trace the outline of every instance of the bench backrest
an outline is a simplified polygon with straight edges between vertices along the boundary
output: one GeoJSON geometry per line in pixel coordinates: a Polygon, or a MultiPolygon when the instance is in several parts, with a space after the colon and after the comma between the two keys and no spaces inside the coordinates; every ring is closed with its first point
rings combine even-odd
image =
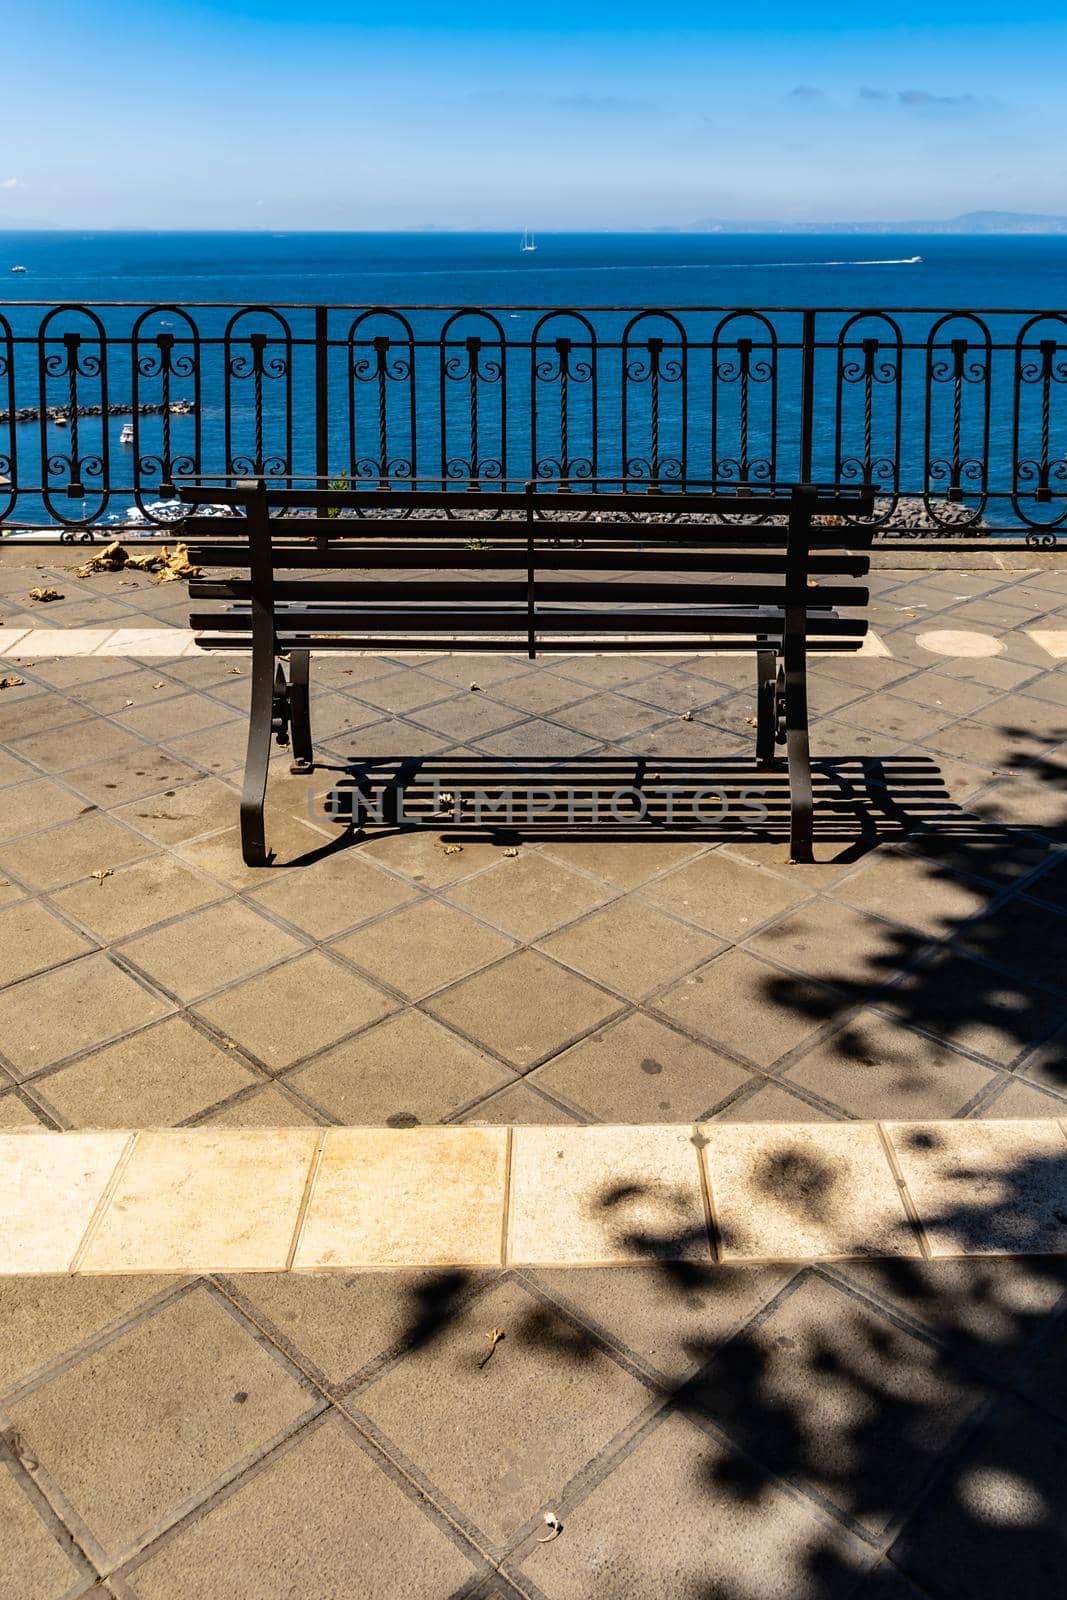
{"type": "Polygon", "coordinates": [[[853,649],[867,628],[863,618],[828,616],[839,607],[862,611],[873,527],[858,521],[873,511],[871,492],[801,486],[764,495],[723,495],[682,489],[653,494],[564,491],[531,484],[524,490],[381,490],[281,487],[245,482],[182,488],[180,497],[192,506],[226,506],[240,519],[192,514],[184,524],[191,560],[200,567],[229,568],[232,576],[193,579],[189,591],[197,598],[235,602],[233,610],[192,614],[193,628],[248,634],[250,608],[266,607],[289,642],[315,637],[317,649],[376,642],[389,632],[396,647],[425,645],[427,632],[440,632],[445,611],[474,648],[514,648],[517,628],[529,643],[589,629],[639,648],[642,636],[664,649],[664,636],[707,633],[709,607],[722,608],[713,628],[728,647],[747,648],[781,632],[788,609],[796,626],[853,649]]]}

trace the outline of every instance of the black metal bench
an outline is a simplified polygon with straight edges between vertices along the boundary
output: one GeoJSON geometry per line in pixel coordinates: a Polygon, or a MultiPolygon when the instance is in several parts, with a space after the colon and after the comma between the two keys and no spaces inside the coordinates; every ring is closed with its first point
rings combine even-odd
{"type": "Polygon", "coordinates": [[[192,562],[237,570],[234,576],[193,578],[190,595],[226,604],[190,615],[201,647],[251,651],[252,694],[247,759],[240,811],[243,857],[250,866],[268,864],[264,810],[271,741],[291,746],[293,773],[311,773],[314,763],[309,702],[311,651],[404,651],[581,652],[751,652],[756,658],[758,697],[756,757],[761,767],[774,764],[776,747],[785,745],[789,774],[792,860],[811,861],[813,829],[806,681],[807,650],[855,651],[868,628],[862,616],[841,616],[838,607],[864,608],[869,592],[854,581],[866,575],[871,529],[855,523],[873,511],[870,491],[802,486],[763,495],[724,495],[673,487],[664,493],[582,492],[540,484],[463,493],[453,487],[394,491],[285,486],[245,480],[182,488],[181,499],[193,506],[224,505],[242,519],[191,514],[184,525],[192,562]],[[563,512],[595,514],[596,521],[558,520],[563,512]],[[442,566],[449,576],[424,576],[442,566]]]}

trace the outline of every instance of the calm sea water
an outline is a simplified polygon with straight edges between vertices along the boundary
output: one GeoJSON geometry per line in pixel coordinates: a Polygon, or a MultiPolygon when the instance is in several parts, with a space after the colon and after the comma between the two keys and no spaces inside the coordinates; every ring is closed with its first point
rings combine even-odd
{"type": "Polygon", "coordinates": [[[4,299],[167,301],[592,305],[843,306],[1058,308],[1067,305],[1067,237],[860,236],[539,234],[536,254],[522,255],[517,234],[74,234],[0,233],[0,281],[4,299]],[[6,270],[13,263],[27,266],[26,275],[10,276],[6,270]]]}
{"type": "MultiPolygon", "coordinates": [[[[536,253],[522,254],[515,234],[72,234],[0,233],[0,294],[10,303],[1,310],[16,333],[15,404],[38,405],[42,386],[34,335],[42,313],[34,302],[127,303],[99,313],[110,332],[125,336],[140,308],[186,304],[354,306],[331,322],[329,468],[336,472],[350,461],[349,413],[364,407],[354,454],[376,459],[377,401],[372,386],[353,381],[344,342],[357,308],[377,306],[598,307],[600,337],[617,338],[626,319],[609,307],[893,308],[912,348],[901,361],[903,409],[899,452],[892,444],[895,387],[875,388],[873,453],[898,458],[904,490],[922,489],[927,462],[951,455],[952,384],[938,385],[932,436],[925,432],[926,336],[935,310],[1057,311],[1067,307],[1067,237],[548,234],[538,236],[536,253]]],[[[63,498],[70,432],[26,422],[14,429],[20,496],[15,508],[0,494],[4,525],[84,515],[124,520],[137,467],[145,501],[153,500],[152,463],[163,449],[159,418],[141,419],[136,450],[121,442],[121,417],[102,424],[85,418],[77,451],[87,461],[106,455],[111,497],[63,498]],[[56,485],[50,505],[40,489],[56,485]]],[[[1022,428],[1016,440],[1016,334],[1023,317],[992,318],[988,418],[982,383],[966,386],[960,456],[989,462],[987,524],[1018,525],[1012,501],[1020,461],[1040,454],[1040,384],[1029,384],[1022,428]]],[[[256,430],[248,383],[230,382],[233,436],[227,449],[223,331],[229,312],[201,311],[201,470],[219,472],[227,459],[247,458],[256,430]]],[[[468,402],[462,382],[447,384],[449,418],[441,412],[438,337],[443,315],[425,311],[409,314],[417,334],[431,341],[415,362],[419,474],[440,474],[447,458],[463,465],[468,402]]],[[[286,313],[295,338],[290,442],[283,380],[265,384],[264,456],[313,472],[315,439],[313,322],[310,310],[286,313]]],[[[781,341],[774,445],[765,404],[771,385],[752,389],[749,456],[778,454],[776,472],[783,480],[799,474],[799,318],[784,311],[774,321],[781,341]]],[[[690,475],[699,477],[736,447],[714,439],[708,341],[716,320],[695,315],[685,323],[706,346],[691,366],[685,429],[677,389],[663,388],[661,449],[669,457],[687,433],[690,475]]],[[[633,431],[648,430],[647,404],[623,450],[620,357],[601,349],[597,446],[579,388],[572,390],[572,454],[594,456],[609,476],[645,448],[633,431]]],[[[482,458],[505,457],[509,475],[529,472],[529,357],[509,364],[507,451],[498,406],[501,387],[486,390],[480,418],[482,458]]],[[[836,476],[835,399],[838,318],[831,310],[819,324],[825,343],[817,355],[814,476],[836,476]]],[[[118,344],[109,354],[109,400],[127,402],[133,389],[129,347],[118,344]]],[[[404,385],[390,385],[390,452],[407,455],[404,385]]],[[[1053,461],[1067,452],[1067,385],[1055,384],[1051,423],[1053,461]]],[[[862,383],[845,395],[852,412],[844,456],[862,451],[862,383]]],[[[537,314],[507,310],[499,318],[511,340],[527,338],[537,314]]],[[[193,421],[174,419],[171,455],[193,448],[193,421]]],[[[48,404],[65,404],[67,379],[62,371],[45,379],[48,404]]],[[[145,332],[189,330],[165,310],[154,315],[145,332]]],[[[738,432],[727,411],[738,386],[721,385],[720,425],[738,432]]],[[[86,321],[64,312],[50,327],[53,338],[68,326],[92,334],[86,321]]],[[[1045,324],[1031,336],[1067,344],[1063,324],[1045,324]]],[[[80,381],[80,403],[99,400],[91,370],[80,381]]],[[[941,338],[976,338],[974,323],[945,329],[941,338]]],[[[0,473],[10,477],[6,441],[0,424],[0,473]]],[[[758,327],[734,325],[730,334],[763,337],[758,327]]],[[[888,333],[884,325],[855,329],[852,337],[888,333]]],[[[452,334],[490,333],[484,324],[457,327],[452,334]]],[[[243,337],[266,319],[257,312],[243,324],[243,337]]],[[[538,434],[538,459],[557,448],[538,434]]],[[[398,329],[365,324],[362,337],[398,329]]],[[[643,401],[636,385],[630,391],[636,415],[643,401]]],[[[671,331],[646,323],[643,336],[671,331]]],[[[141,398],[157,398],[147,377],[141,398]]]]}

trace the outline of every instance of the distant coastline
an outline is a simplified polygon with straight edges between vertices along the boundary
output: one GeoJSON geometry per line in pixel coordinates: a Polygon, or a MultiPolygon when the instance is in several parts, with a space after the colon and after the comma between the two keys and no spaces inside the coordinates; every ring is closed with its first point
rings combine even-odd
{"type": "MultiPolygon", "coordinates": [[[[554,236],[593,237],[717,235],[722,236],[782,235],[825,236],[1067,236],[1067,216],[993,211],[972,211],[947,219],[799,221],[795,220],[706,218],[683,224],[658,223],[654,225],[598,228],[540,225],[537,232],[554,236]]],[[[42,220],[0,226],[0,237],[46,234],[76,238],[123,237],[269,237],[318,236],[399,237],[424,235],[510,237],[517,230],[503,226],[471,226],[425,223],[396,228],[320,228],[269,226],[240,229],[195,228],[151,229],[124,228],[74,229],[42,220]]]]}

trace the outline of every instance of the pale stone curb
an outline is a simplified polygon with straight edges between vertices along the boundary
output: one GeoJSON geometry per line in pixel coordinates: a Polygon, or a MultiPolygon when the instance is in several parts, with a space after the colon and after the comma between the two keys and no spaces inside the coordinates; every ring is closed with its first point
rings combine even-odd
{"type": "MultiPolygon", "coordinates": [[[[86,656],[120,658],[178,658],[201,653],[192,630],[174,627],[152,629],[92,628],[42,628],[0,628],[0,657],[12,659],[42,659],[86,656]]],[[[891,652],[879,635],[870,630],[855,654],[866,657],[891,658],[891,652]]],[[[405,652],[405,659],[431,659],[448,650],[450,639],[442,639],[436,649],[423,652],[405,652]]],[[[713,643],[709,649],[705,635],[693,635],[693,649],[715,654],[713,643]]],[[[364,657],[391,656],[388,651],[356,650],[336,654],[364,657]]],[[[630,642],[640,642],[642,635],[623,636],[617,641],[621,647],[630,642]]],[[[557,636],[559,645],[580,640],[585,635],[557,636]]],[[[812,657],[832,654],[813,645],[809,653],[812,657]]],[[[690,652],[664,652],[658,654],[683,658],[690,652]]],[[[516,654],[521,647],[516,640],[516,654]]]]}
{"type": "Polygon", "coordinates": [[[199,1129],[54,1133],[31,1130],[0,1134],[0,1275],[279,1271],[317,1272],[474,1266],[597,1266],[653,1260],[700,1262],[818,1261],[869,1257],[1067,1254],[1067,1126],[1054,1119],[933,1122],[492,1127],[199,1129]]]}

